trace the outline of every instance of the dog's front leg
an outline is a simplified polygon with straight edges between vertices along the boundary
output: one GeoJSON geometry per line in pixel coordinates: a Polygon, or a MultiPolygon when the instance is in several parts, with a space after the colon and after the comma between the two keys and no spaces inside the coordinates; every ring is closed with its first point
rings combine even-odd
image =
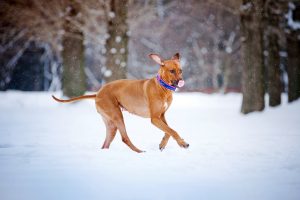
{"type": "Polygon", "coordinates": [[[160,129],[174,138],[177,142],[180,147],[187,148],[189,147],[189,144],[184,141],[179,135],[177,132],[172,129],[159,117],[154,115],[155,116],[151,116],[151,123],[160,129]]]}
{"type": "MultiPolygon", "coordinates": [[[[164,150],[164,149],[166,146],[170,137],[171,136],[167,133],[165,133],[164,137],[163,137],[161,142],[159,146],[159,148],[161,151],[164,150]]],[[[167,125],[168,125],[166,119],[165,120],[165,116],[164,112],[161,116],[162,121],[167,125]]]]}
{"type": "Polygon", "coordinates": [[[162,152],[164,150],[167,144],[170,137],[171,136],[167,133],[165,133],[164,137],[162,139],[161,143],[159,144],[159,148],[162,152]]]}

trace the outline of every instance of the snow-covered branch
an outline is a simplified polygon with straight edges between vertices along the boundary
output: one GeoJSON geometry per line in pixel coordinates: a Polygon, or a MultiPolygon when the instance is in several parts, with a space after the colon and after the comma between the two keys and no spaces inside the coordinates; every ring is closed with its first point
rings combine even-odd
{"type": "Polygon", "coordinates": [[[300,29],[300,21],[295,21],[293,18],[293,13],[296,8],[295,4],[291,2],[289,2],[288,7],[289,9],[287,15],[286,13],[287,22],[288,26],[293,30],[297,30],[300,29]]]}

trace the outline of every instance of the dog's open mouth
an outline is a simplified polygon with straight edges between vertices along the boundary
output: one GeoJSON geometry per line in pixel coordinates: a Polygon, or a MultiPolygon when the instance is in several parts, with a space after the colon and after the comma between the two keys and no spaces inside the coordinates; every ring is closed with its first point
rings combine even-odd
{"type": "Polygon", "coordinates": [[[176,80],[172,81],[172,86],[177,87],[175,88],[180,88],[184,86],[184,80],[176,80]]]}

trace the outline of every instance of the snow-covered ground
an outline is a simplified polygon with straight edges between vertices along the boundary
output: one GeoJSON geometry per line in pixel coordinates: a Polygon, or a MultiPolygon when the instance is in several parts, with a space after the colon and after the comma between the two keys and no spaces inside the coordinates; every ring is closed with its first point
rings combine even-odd
{"type": "Polygon", "coordinates": [[[24,199],[28,200],[43,199],[126,199],[130,200],[155,199],[184,199],[207,200],[211,199],[268,200],[300,200],[300,101],[287,105],[285,95],[283,105],[277,108],[267,108],[263,113],[255,113],[245,116],[240,114],[241,95],[235,94],[225,95],[183,94],[175,94],[173,103],[166,115],[168,122],[190,145],[189,149],[180,149],[175,141],[171,139],[163,153],[157,148],[164,134],[152,125],[149,119],[144,119],[124,112],[128,133],[133,143],[147,153],[138,154],[130,150],[121,140],[119,134],[108,151],[100,149],[105,137],[105,129],[100,117],[97,113],[92,100],[86,100],[73,104],[60,104],[52,100],[50,93],[27,93],[10,91],[0,93],[0,200],[24,199]]]}

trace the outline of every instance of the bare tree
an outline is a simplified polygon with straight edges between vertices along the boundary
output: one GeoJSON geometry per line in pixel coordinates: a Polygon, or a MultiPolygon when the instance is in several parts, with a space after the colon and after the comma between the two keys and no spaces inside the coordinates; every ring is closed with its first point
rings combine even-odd
{"type": "Polygon", "coordinates": [[[300,30],[300,2],[298,1],[290,1],[288,5],[287,22],[287,28],[286,32],[287,40],[287,50],[288,58],[287,62],[288,84],[288,101],[291,102],[299,98],[300,98],[300,56],[299,58],[300,52],[300,44],[299,40],[300,30]]]}
{"type": "MultiPolygon", "coordinates": [[[[43,44],[44,47],[51,46],[44,51],[53,57],[52,60],[56,62],[49,65],[51,75],[54,82],[50,84],[49,89],[54,89],[60,86],[57,76],[61,73],[57,73],[61,61],[66,65],[64,73],[68,71],[69,62],[74,68],[77,64],[81,66],[81,70],[76,70],[71,73],[76,77],[82,78],[68,78],[64,75],[64,82],[63,87],[67,86],[67,83],[74,82],[74,86],[86,82],[79,80],[84,79],[83,64],[83,53],[86,47],[87,41],[96,45],[101,48],[105,45],[104,35],[106,31],[105,20],[105,14],[106,2],[102,0],[93,0],[83,3],[78,0],[64,0],[60,1],[52,0],[45,1],[33,0],[15,0],[13,1],[5,0],[0,2],[1,4],[0,10],[1,16],[1,27],[4,28],[4,24],[9,25],[1,35],[3,46],[1,43],[0,53],[5,53],[9,59],[3,60],[4,70],[1,70],[1,77],[5,77],[3,85],[10,81],[9,76],[15,65],[31,41],[43,44]],[[73,54],[75,50],[81,51],[77,55],[73,54]],[[72,63],[69,59],[73,59],[72,63]],[[77,75],[79,72],[81,75],[77,75]]],[[[95,77],[91,76],[91,72],[88,77],[98,84],[95,77]]],[[[96,59],[102,56],[101,54],[95,54],[96,59]]],[[[100,64],[97,71],[102,72],[100,64]]],[[[66,94],[67,90],[63,89],[66,94]]]]}
{"type": "Polygon", "coordinates": [[[71,20],[77,16],[79,12],[80,5],[71,1],[66,8],[67,10],[67,16],[64,23],[64,29],[65,33],[63,36],[63,43],[62,41],[63,49],[62,53],[63,61],[63,90],[63,94],[69,97],[71,97],[83,95],[86,90],[86,78],[84,70],[84,44],[83,46],[84,37],[83,32],[71,23],[71,20]]]}
{"type": "Polygon", "coordinates": [[[266,25],[265,33],[266,45],[265,55],[266,59],[267,84],[267,89],[269,96],[269,106],[275,106],[280,105],[281,101],[282,84],[281,80],[280,63],[280,58],[279,53],[280,49],[279,44],[279,37],[280,33],[279,22],[280,18],[283,14],[279,1],[271,1],[267,0],[265,5],[266,25]]]}
{"type": "Polygon", "coordinates": [[[241,7],[241,20],[242,60],[243,65],[242,84],[242,88],[243,98],[241,112],[245,114],[254,111],[262,111],[264,108],[264,96],[265,92],[264,87],[264,72],[263,49],[263,12],[264,0],[256,0],[252,1],[248,0],[243,0],[243,4],[241,7]]]}
{"type": "Polygon", "coordinates": [[[110,0],[110,4],[108,12],[108,22],[107,26],[108,32],[106,43],[106,66],[107,70],[105,76],[107,82],[119,79],[127,78],[127,64],[128,46],[127,48],[128,42],[128,31],[127,18],[128,0],[110,0]]]}

